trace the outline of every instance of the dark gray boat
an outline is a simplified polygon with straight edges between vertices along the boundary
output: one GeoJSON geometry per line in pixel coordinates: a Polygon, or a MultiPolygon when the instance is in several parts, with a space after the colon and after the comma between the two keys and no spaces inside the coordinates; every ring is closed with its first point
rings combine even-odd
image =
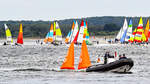
{"type": "Polygon", "coordinates": [[[104,72],[108,71],[117,72],[129,72],[129,70],[133,67],[134,63],[132,59],[130,58],[126,58],[128,59],[123,59],[119,60],[106,64],[101,64],[93,65],[87,68],[86,71],[87,72],[104,72]]]}

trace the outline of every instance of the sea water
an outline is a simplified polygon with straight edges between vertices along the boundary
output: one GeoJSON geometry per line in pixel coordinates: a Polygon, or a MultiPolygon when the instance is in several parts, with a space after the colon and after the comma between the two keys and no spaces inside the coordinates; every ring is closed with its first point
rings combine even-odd
{"type": "MultiPolygon", "coordinates": [[[[150,80],[150,45],[146,46],[130,45],[118,45],[104,44],[94,45],[88,46],[88,49],[90,57],[92,64],[95,64],[97,60],[97,55],[104,55],[106,51],[107,51],[111,52],[109,53],[113,55],[116,50],[118,54],[122,54],[125,53],[127,57],[132,58],[134,62],[134,66],[133,67],[130,71],[130,73],[118,73],[106,72],[102,73],[98,72],[88,72],[80,71],[82,72],[77,71],[77,69],[74,71],[62,71],[61,72],[60,67],[67,53],[68,47],[69,46],[63,45],[59,46],[35,44],[34,41],[29,41],[27,40],[23,46],[13,46],[7,45],[9,46],[4,46],[0,45],[0,84],[149,84],[150,80]]],[[[79,61],[80,54],[81,50],[81,46],[75,46],[75,68],[77,68],[79,61]]]]}

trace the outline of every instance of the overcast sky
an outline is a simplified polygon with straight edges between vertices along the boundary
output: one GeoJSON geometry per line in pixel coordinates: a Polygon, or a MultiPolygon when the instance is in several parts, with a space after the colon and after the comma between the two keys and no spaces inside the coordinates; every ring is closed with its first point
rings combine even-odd
{"type": "Polygon", "coordinates": [[[100,16],[149,16],[150,14],[150,0],[0,0],[0,21],[5,20],[52,20],[58,20],[62,19],[77,18],[87,17],[100,16]]]}

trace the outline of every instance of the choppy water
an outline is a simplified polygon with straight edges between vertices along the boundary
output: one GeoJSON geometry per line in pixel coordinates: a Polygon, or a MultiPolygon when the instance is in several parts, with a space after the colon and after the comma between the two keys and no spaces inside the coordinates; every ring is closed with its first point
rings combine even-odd
{"type": "MultiPolygon", "coordinates": [[[[97,58],[96,55],[100,54],[103,55],[105,51],[109,51],[113,54],[115,50],[116,51],[120,53],[125,53],[126,55],[134,60],[134,66],[131,70],[132,73],[124,74],[114,73],[108,72],[104,73],[92,72],[83,72],[63,71],[58,71],[67,53],[68,46],[63,45],[61,46],[56,46],[48,45],[50,46],[44,45],[37,45],[31,44],[33,45],[15,46],[0,46],[0,84],[88,84],[110,84],[108,83],[115,84],[149,84],[150,80],[150,45],[146,46],[138,46],[132,45],[134,46],[124,45],[98,45],[88,46],[88,49],[92,63],[94,64],[97,58]]],[[[75,47],[75,66],[77,67],[79,59],[81,48],[82,47],[76,46],[75,47]]],[[[26,44],[30,44],[32,42],[30,42],[26,44]]]]}

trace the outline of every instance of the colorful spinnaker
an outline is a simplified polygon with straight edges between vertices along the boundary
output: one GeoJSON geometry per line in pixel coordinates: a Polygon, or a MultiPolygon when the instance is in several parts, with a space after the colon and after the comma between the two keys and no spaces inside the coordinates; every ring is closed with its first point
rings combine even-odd
{"type": "Polygon", "coordinates": [[[6,34],[7,44],[9,44],[13,43],[13,41],[11,33],[7,25],[5,23],[4,25],[6,34]]]}
{"type": "Polygon", "coordinates": [[[51,26],[48,38],[48,42],[53,42],[53,24],[51,22],[51,26]]]}
{"type": "Polygon", "coordinates": [[[132,34],[129,40],[130,43],[133,43],[135,38],[135,35],[137,31],[137,29],[136,27],[132,34]]]}
{"type": "Polygon", "coordinates": [[[61,42],[62,40],[62,36],[60,28],[58,22],[54,22],[54,24],[51,23],[50,31],[48,32],[44,40],[45,43],[50,42],[50,43],[55,42],[61,42]]]}
{"type": "Polygon", "coordinates": [[[89,36],[88,27],[87,20],[86,22],[86,26],[87,30],[86,35],[86,43],[89,44],[89,36]]]}
{"type": "Polygon", "coordinates": [[[23,29],[22,24],[20,24],[20,28],[17,41],[18,44],[23,44],[23,29]]]}
{"type": "Polygon", "coordinates": [[[76,43],[77,43],[77,40],[79,32],[78,22],[76,20],[75,25],[72,35],[71,34],[71,38],[70,41],[76,43]]]}
{"type": "Polygon", "coordinates": [[[71,32],[70,30],[65,40],[65,43],[71,43],[71,39],[74,39],[72,38],[75,25],[75,21],[73,21],[71,32]]]}
{"type": "Polygon", "coordinates": [[[137,28],[137,30],[135,36],[134,41],[140,43],[142,42],[142,38],[143,28],[143,22],[142,17],[140,17],[139,24],[137,28]]]}

